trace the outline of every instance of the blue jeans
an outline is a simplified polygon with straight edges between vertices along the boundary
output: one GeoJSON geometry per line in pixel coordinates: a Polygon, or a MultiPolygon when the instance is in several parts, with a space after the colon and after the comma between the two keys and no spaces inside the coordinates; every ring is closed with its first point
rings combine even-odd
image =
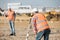
{"type": "Polygon", "coordinates": [[[9,20],[9,22],[11,30],[11,34],[14,34],[15,33],[14,22],[15,21],[9,20]]]}
{"type": "Polygon", "coordinates": [[[38,33],[37,32],[36,40],[41,40],[41,39],[44,35],[44,40],[49,40],[50,29],[48,29],[43,31],[42,31],[38,33]]]}

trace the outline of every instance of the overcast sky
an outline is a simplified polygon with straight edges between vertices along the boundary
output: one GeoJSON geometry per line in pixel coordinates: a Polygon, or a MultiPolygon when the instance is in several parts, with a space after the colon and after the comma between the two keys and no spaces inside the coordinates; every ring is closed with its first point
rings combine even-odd
{"type": "Polygon", "coordinates": [[[60,6],[60,0],[0,0],[0,7],[4,9],[7,8],[7,4],[10,3],[16,3],[14,2],[18,3],[19,2],[23,5],[31,5],[33,7],[38,7],[36,8],[45,7],[56,7],[60,6]]]}

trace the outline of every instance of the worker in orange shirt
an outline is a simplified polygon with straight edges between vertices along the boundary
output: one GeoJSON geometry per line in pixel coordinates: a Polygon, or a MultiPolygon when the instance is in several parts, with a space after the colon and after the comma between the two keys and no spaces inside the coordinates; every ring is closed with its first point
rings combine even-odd
{"type": "Polygon", "coordinates": [[[48,40],[49,39],[50,29],[45,17],[43,14],[44,13],[39,13],[37,9],[34,13],[34,16],[32,18],[32,24],[34,32],[36,35],[36,40],[41,40],[41,39],[44,35],[44,40],[48,40]]]}
{"type": "Polygon", "coordinates": [[[10,36],[16,35],[15,34],[15,30],[14,26],[15,16],[15,12],[10,8],[9,7],[6,17],[8,18],[11,30],[11,32],[10,36]]]}

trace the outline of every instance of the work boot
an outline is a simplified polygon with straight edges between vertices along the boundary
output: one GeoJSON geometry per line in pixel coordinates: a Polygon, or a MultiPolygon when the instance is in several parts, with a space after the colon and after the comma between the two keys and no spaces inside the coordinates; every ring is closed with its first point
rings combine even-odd
{"type": "Polygon", "coordinates": [[[16,36],[16,34],[15,33],[11,33],[10,36],[16,36]]]}

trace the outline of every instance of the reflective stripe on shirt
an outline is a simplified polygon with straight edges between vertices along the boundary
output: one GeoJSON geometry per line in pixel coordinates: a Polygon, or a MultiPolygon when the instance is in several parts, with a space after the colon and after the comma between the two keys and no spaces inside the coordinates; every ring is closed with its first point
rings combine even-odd
{"type": "Polygon", "coordinates": [[[42,25],[38,28],[42,28],[49,25],[47,24],[43,26],[42,25]]]}
{"type": "Polygon", "coordinates": [[[46,20],[41,20],[37,21],[37,24],[44,22],[46,22],[46,20]]]}

